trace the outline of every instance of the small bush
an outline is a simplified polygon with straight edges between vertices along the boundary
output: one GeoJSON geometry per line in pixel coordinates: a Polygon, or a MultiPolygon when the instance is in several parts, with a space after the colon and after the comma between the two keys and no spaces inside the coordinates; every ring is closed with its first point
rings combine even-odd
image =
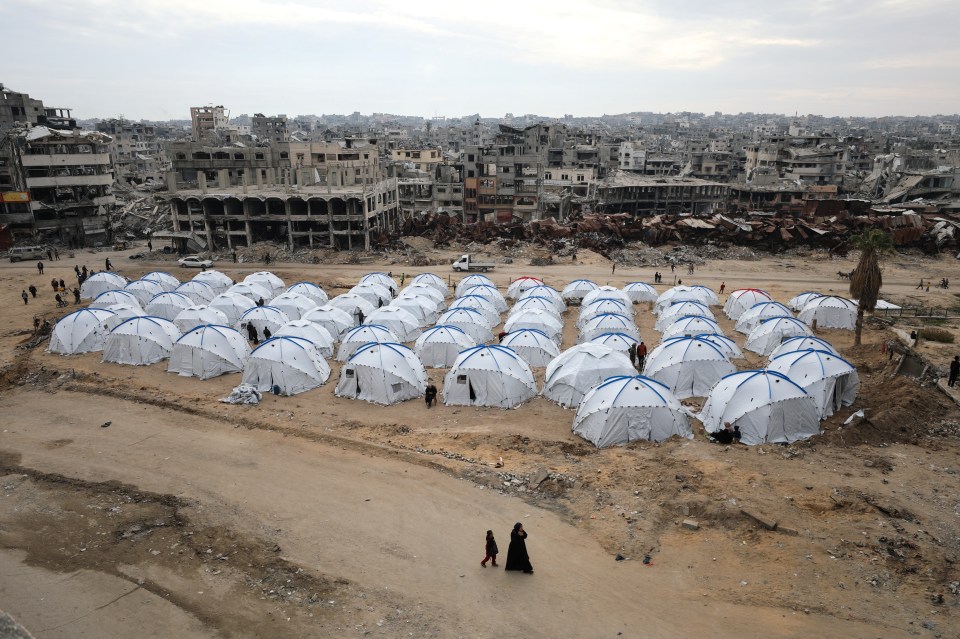
{"type": "Polygon", "coordinates": [[[920,330],[920,337],[926,340],[943,343],[954,343],[955,337],[953,333],[946,329],[930,327],[926,327],[920,330]]]}

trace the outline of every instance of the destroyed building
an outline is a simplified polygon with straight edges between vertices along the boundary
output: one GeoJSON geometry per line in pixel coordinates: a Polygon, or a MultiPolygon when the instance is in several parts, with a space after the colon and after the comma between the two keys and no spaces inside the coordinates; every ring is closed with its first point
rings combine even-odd
{"type": "Polygon", "coordinates": [[[218,106],[191,107],[191,135],[193,141],[199,142],[216,135],[219,132],[226,129],[229,121],[229,114],[225,107],[221,105],[218,106]]]}
{"type": "Polygon", "coordinates": [[[687,214],[697,216],[710,216],[724,208],[730,194],[730,185],[696,178],[647,176],[618,170],[611,175],[597,182],[595,188],[597,213],[627,213],[637,217],[643,217],[661,214],[687,214]]]}
{"type": "Polygon", "coordinates": [[[147,179],[161,181],[167,164],[163,143],[158,137],[156,127],[145,123],[113,118],[96,123],[96,130],[110,136],[112,140],[109,149],[117,179],[138,183],[147,179]]]}

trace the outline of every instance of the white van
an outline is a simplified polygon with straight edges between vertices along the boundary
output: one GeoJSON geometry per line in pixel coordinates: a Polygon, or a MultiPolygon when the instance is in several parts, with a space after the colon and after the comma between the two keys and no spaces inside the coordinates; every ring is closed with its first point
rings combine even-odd
{"type": "Polygon", "coordinates": [[[48,258],[48,248],[44,246],[23,246],[21,247],[15,247],[10,250],[9,256],[11,262],[16,262],[26,260],[40,260],[48,258]]]}

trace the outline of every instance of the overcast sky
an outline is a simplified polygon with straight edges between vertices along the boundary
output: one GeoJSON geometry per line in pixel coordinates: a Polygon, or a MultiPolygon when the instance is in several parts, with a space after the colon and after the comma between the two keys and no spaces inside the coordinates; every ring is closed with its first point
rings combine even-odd
{"type": "Polygon", "coordinates": [[[47,106],[73,107],[75,117],[189,119],[189,106],[223,104],[234,114],[386,113],[452,117],[476,113],[492,118],[514,113],[596,115],[634,111],[767,112],[833,115],[924,115],[960,112],[960,0],[488,0],[481,2],[423,0],[1,0],[0,83],[43,100],[47,106]]]}

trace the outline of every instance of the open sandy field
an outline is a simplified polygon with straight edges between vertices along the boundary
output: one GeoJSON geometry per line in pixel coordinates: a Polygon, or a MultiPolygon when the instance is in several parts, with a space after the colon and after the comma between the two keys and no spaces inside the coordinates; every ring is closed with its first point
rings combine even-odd
{"type": "MultiPolygon", "coordinates": [[[[106,256],[131,280],[151,270],[168,270],[184,281],[195,274],[163,261],[132,261],[128,252],[80,253],[49,264],[41,277],[33,264],[0,264],[0,415],[0,606],[39,638],[116,637],[736,637],[960,637],[960,409],[943,391],[897,375],[880,346],[894,335],[880,322],[867,322],[863,345],[855,349],[851,332],[820,330],[861,372],[861,398],[824,424],[824,435],[794,446],[717,446],[698,431],[695,439],[598,450],[570,432],[574,413],[540,397],[514,410],[438,406],[428,411],[420,400],[387,407],[334,397],[338,362],[326,386],[294,397],[267,397],[256,407],[219,403],[240,380],[237,374],[200,382],[166,373],[164,364],[139,368],[101,363],[99,355],[51,356],[31,332],[34,314],[54,319],[74,309],[55,309],[49,281],[53,275],[74,283],[73,264],[101,267],[106,256]],[[485,530],[495,531],[503,559],[514,521],[525,523],[534,576],[480,567],[485,530]],[[32,282],[41,292],[25,306],[18,294],[32,282]],[[867,418],[841,427],[851,412],[863,408],[867,418]],[[681,525],[688,517],[700,523],[695,531],[681,525]]],[[[803,290],[847,294],[835,272],[852,270],[854,261],[817,256],[711,261],[689,276],[676,270],[685,283],[765,288],[782,303],[803,290]]],[[[948,277],[960,286],[960,263],[900,254],[885,261],[883,298],[955,309],[960,303],[950,290],[915,290],[919,279],[948,277]]],[[[490,275],[502,290],[518,275],[535,275],[558,288],[580,276],[615,285],[652,279],[654,269],[616,268],[600,256],[582,252],[577,264],[501,265],[490,275]]],[[[451,275],[444,266],[420,267],[388,261],[350,265],[270,264],[284,282],[317,281],[332,295],[343,292],[370,270],[451,275]]],[[[919,352],[943,369],[960,346],[924,343],[919,352]]],[[[649,346],[659,342],[651,312],[638,307],[637,324],[649,346]]],[[[264,265],[230,263],[216,266],[237,281],[264,265]]],[[[576,343],[575,311],[567,311],[563,347],[576,343]]],[[[723,317],[726,334],[744,340],[723,317]]],[[[663,291],[674,281],[668,267],[664,273],[663,291]]],[[[753,355],[741,366],[763,366],[753,355]]],[[[445,371],[430,372],[440,386],[445,371]]]]}

